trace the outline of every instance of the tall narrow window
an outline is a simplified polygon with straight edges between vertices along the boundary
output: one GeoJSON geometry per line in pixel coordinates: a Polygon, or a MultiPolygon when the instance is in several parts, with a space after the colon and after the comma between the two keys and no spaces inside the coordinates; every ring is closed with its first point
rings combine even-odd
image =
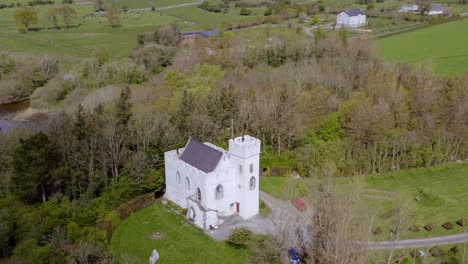
{"type": "Polygon", "coordinates": [[[215,189],[215,199],[221,199],[223,197],[224,193],[223,186],[221,185],[217,185],[217,187],[215,189]]]}
{"type": "Polygon", "coordinates": [[[242,174],[242,165],[239,165],[239,173],[242,174]]]}
{"type": "Polygon", "coordinates": [[[202,200],[201,192],[199,188],[197,188],[197,200],[200,201],[202,200]]]}
{"type": "Polygon", "coordinates": [[[176,177],[177,184],[178,182],[180,185],[180,174],[177,170],[176,177]]]}
{"type": "Polygon", "coordinates": [[[252,176],[250,179],[249,185],[250,189],[251,190],[252,190],[256,188],[256,181],[255,177],[252,176]]]}
{"type": "Polygon", "coordinates": [[[250,171],[249,169],[250,173],[253,173],[254,169],[254,164],[250,164],[250,171]]]}
{"type": "Polygon", "coordinates": [[[187,176],[185,179],[185,186],[187,190],[190,190],[190,181],[187,176]]]}

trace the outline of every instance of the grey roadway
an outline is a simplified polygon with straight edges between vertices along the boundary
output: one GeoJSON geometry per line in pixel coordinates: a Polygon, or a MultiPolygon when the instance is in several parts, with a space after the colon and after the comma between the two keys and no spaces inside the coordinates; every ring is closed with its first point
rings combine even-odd
{"type": "Polygon", "coordinates": [[[468,233],[463,233],[461,234],[446,236],[428,238],[403,240],[395,241],[373,242],[368,242],[368,248],[373,250],[386,249],[401,249],[420,248],[436,246],[442,245],[459,244],[468,242],[468,233]]]}

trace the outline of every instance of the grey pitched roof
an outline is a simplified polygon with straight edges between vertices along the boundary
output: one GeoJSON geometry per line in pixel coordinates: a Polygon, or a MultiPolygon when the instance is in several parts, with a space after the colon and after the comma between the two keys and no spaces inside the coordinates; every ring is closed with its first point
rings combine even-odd
{"type": "Polygon", "coordinates": [[[358,9],[352,9],[351,10],[347,10],[343,11],[348,15],[351,16],[366,15],[365,14],[362,10],[358,9]]]}
{"type": "Polygon", "coordinates": [[[439,4],[432,4],[431,7],[431,11],[443,11],[444,9],[443,5],[439,4]]]}
{"type": "Polygon", "coordinates": [[[194,167],[206,173],[214,171],[220,160],[223,154],[222,152],[209,146],[198,141],[190,138],[180,158],[180,159],[194,167]]]}

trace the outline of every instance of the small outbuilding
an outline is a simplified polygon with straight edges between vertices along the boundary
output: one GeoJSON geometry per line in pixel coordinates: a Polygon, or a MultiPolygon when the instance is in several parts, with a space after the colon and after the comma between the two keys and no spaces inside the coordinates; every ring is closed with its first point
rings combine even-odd
{"type": "Polygon", "coordinates": [[[340,27],[345,27],[354,28],[362,26],[366,24],[366,15],[363,10],[357,9],[353,9],[351,10],[347,10],[340,12],[337,16],[337,26],[340,27]]]}
{"type": "Polygon", "coordinates": [[[415,12],[418,11],[419,7],[418,5],[414,4],[404,4],[399,10],[398,12],[401,13],[415,12]]]}
{"type": "Polygon", "coordinates": [[[198,37],[196,36],[200,37],[209,38],[213,36],[218,36],[220,33],[220,31],[216,29],[214,30],[204,30],[190,31],[182,33],[183,38],[186,39],[192,39],[198,37]]]}
{"type": "Polygon", "coordinates": [[[431,8],[428,13],[426,14],[430,16],[437,15],[442,15],[444,12],[444,6],[441,4],[433,4],[432,3],[431,8]]]}

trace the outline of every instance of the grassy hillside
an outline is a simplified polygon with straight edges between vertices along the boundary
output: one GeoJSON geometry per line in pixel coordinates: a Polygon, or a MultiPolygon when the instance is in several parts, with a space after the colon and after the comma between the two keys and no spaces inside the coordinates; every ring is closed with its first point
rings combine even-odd
{"type": "Polygon", "coordinates": [[[412,64],[425,63],[433,63],[436,72],[445,75],[453,75],[462,74],[468,71],[468,51],[467,47],[468,39],[468,19],[464,19],[418,30],[393,36],[379,40],[379,48],[382,55],[392,61],[412,63],[412,64]]]}
{"type": "Polygon", "coordinates": [[[245,250],[235,248],[224,242],[218,242],[213,240],[205,234],[202,230],[187,222],[184,216],[176,213],[169,208],[159,204],[154,204],[134,214],[124,221],[117,229],[112,237],[111,246],[112,252],[117,255],[122,257],[126,256],[135,259],[135,263],[147,263],[153,249],[157,249],[160,255],[159,263],[245,263],[248,252],[245,250]],[[158,231],[161,235],[158,237],[154,236],[158,231]]]}

